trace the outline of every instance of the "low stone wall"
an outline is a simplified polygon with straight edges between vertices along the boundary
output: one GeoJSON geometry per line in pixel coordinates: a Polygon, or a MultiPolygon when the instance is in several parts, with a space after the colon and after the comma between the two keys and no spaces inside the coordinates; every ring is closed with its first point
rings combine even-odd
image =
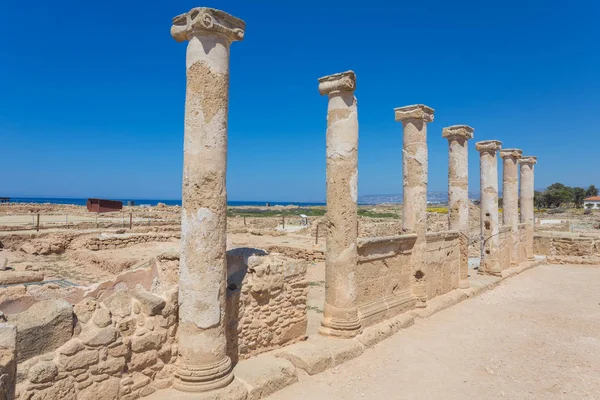
{"type": "Polygon", "coordinates": [[[227,313],[229,320],[227,325],[228,343],[228,352],[233,361],[289,344],[306,337],[308,282],[306,278],[306,262],[291,260],[279,255],[268,256],[263,250],[248,248],[241,248],[228,251],[228,266],[227,313]]]}
{"type": "Polygon", "coordinates": [[[15,395],[15,388],[17,368],[16,353],[16,330],[14,326],[0,321],[0,400],[12,400],[15,395]]]}
{"type": "Polygon", "coordinates": [[[505,270],[511,267],[511,249],[513,242],[513,238],[511,229],[511,225],[504,225],[499,228],[499,262],[501,270],[505,270]]]}
{"type": "Polygon", "coordinates": [[[99,250],[123,248],[129,247],[140,243],[177,241],[181,236],[179,231],[175,231],[173,232],[164,232],[160,233],[156,232],[148,233],[133,233],[113,234],[103,233],[97,236],[88,239],[84,246],[90,250],[99,250]]]}
{"type": "Polygon", "coordinates": [[[417,236],[413,234],[377,238],[359,239],[358,244],[358,264],[355,278],[358,286],[357,300],[359,315],[363,326],[368,326],[389,318],[413,308],[416,302],[411,286],[412,282],[412,276],[411,255],[417,236]]]}
{"type": "Polygon", "coordinates": [[[17,354],[19,361],[17,368],[17,399],[135,399],[171,385],[177,352],[175,340],[177,325],[177,292],[174,290],[159,296],[140,289],[134,292],[124,291],[113,293],[101,302],[87,297],[73,307],[63,300],[51,300],[38,303],[16,317],[17,333],[17,354]]]}
{"type": "Polygon", "coordinates": [[[593,264],[600,261],[600,235],[591,233],[546,232],[536,232],[534,235],[534,254],[539,255],[547,255],[549,262],[593,264]]]}
{"type": "Polygon", "coordinates": [[[460,268],[460,240],[458,231],[444,231],[446,232],[427,233],[426,239],[427,243],[427,249],[426,260],[427,264],[425,280],[426,278],[428,299],[432,299],[438,296],[449,292],[458,288],[460,268]]]}
{"type": "Polygon", "coordinates": [[[300,260],[304,260],[310,262],[320,262],[325,261],[325,254],[323,250],[317,249],[305,249],[293,247],[272,245],[265,248],[269,253],[279,253],[287,257],[300,260]]]}

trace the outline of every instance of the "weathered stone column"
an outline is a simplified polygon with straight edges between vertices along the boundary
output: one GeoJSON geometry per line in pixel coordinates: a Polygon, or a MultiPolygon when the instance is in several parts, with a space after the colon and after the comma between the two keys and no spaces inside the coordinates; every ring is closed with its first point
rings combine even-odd
{"type": "Polygon", "coordinates": [[[208,8],[196,8],[174,18],[171,33],[174,39],[180,42],[188,40],[186,61],[187,75],[185,116],[181,251],[179,271],[179,326],[178,330],[179,354],[174,387],[179,390],[199,392],[220,388],[229,384],[233,379],[231,360],[226,354],[225,310],[226,282],[226,216],[227,206],[226,183],[228,96],[229,80],[229,51],[231,42],[243,39],[245,25],[243,21],[221,11],[208,8]]]}
{"type": "Polygon", "coordinates": [[[427,224],[427,194],[428,172],[427,123],[434,120],[434,109],[424,105],[412,105],[395,109],[395,119],[403,123],[403,217],[402,224],[404,233],[414,233],[418,235],[412,254],[413,274],[413,292],[417,299],[417,307],[425,307],[427,300],[426,242],[427,224]]]}
{"type": "Polygon", "coordinates": [[[474,129],[466,125],[455,125],[443,129],[442,137],[447,138],[449,145],[448,200],[449,210],[448,214],[449,220],[449,229],[459,231],[460,235],[460,259],[459,288],[468,288],[470,285],[468,277],[468,255],[469,233],[469,208],[470,204],[468,194],[468,146],[467,141],[473,138],[474,129]]]}
{"type": "Polygon", "coordinates": [[[519,235],[518,231],[519,217],[519,196],[518,179],[519,169],[518,162],[522,154],[522,150],[518,149],[502,149],[499,154],[503,161],[503,224],[511,226],[512,245],[511,248],[511,265],[515,265],[519,264],[519,235]]]}
{"type": "Polygon", "coordinates": [[[326,284],[326,297],[320,333],[329,336],[348,338],[356,336],[361,329],[356,302],[357,295],[356,272],[358,256],[357,251],[357,197],[358,163],[358,129],[357,102],[354,94],[356,79],[353,71],[346,72],[319,78],[319,93],[329,96],[327,122],[326,144],[327,162],[326,166],[327,196],[326,284]]]}
{"type": "Polygon", "coordinates": [[[501,149],[501,141],[490,140],[476,143],[476,148],[480,153],[480,179],[481,239],[481,263],[479,269],[480,272],[494,275],[500,275],[502,271],[499,256],[499,222],[498,199],[498,165],[496,152],[501,149]]]}
{"type": "Polygon", "coordinates": [[[534,226],[534,167],[537,162],[537,157],[533,156],[523,156],[520,160],[520,184],[521,222],[526,224],[526,239],[525,252],[528,260],[534,260],[533,246],[534,226]]]}

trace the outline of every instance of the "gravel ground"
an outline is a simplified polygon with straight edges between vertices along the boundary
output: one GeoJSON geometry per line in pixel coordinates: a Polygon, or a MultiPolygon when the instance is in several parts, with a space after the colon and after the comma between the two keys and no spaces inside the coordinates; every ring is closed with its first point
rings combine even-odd
{"type": "Polygon", "coordinates": [[[415,325],[382,342],[356,359],[315,376],[302,375],[299,383],[274,394],[269,399],[465,399],[600,399],[600,267],[551,265],[538,267],[503,282],[500,286],[477,297],[463,302],[426,319],[417,320],[415,325]]]}

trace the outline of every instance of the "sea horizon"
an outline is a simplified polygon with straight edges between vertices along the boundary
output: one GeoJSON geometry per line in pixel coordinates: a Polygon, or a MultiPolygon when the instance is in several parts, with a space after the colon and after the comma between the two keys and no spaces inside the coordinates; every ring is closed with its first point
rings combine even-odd
{"type": "MultiPolygon", "coordinates": [[[[20,196],[18,197],[9,197],[11,203],[51,204],[68,205],[76,205],[85,206],[88,198],[76,197],[45,197],[41,196],[35,197],[20,196]]],[[[300,207],[321,206],[326,206],[326,201],[280,201],[266,200],[262,201],[240,200],[228,200],[228,206],[266,206],[267,204],[271,206],[284,206],[295,205],[300,207]]],[[[369,195],[359,196],[357,204],[361,205],[394,204],[401,204],[403,199],[402,194],[387,194],[385,195],[369,195]]],[[[125,198],[107,198],[105,199],[122,201],[125,206],[131,201],[137,206],[155,206],[161,203],[170,206],[181,206],[182,202],[181,199],[147,199],[125,198]]],[[[448,197],[446,192],[434,191],[428,193],[428,204],[446,204],[448,197]]],[[[479,200],[479,193],[470,192],[468,197],[472,200],[479,200]]]]}

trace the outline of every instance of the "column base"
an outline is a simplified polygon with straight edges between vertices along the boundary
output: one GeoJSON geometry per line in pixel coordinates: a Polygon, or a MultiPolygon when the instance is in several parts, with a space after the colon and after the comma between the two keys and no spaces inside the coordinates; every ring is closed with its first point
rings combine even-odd
{"type": "Polygon", "coordinates": [[[352,338],[358,335],[362,330],[357,308],[344,309],[333,306],[326,303],[324,309],[324,315],[321,321],[321,325],[319,329],[319,334],[326,336],[340,338],[352,338]]]}
{"type": "Polygon", "coordinates": [[[459,289],[466,289],[470,288],[470,281],[467,279],[459,281],[459,289]]]}
{"type": "Polygon", "coordinates": [[[218,389],[223,388],[230,384],[234,378],[230,357],[226,356],[218,362],[205,364],[183,365],[178,365],[175,374],[175,378],[173,384],[173,388],[180,391],[189,392],[205,392],[218,389]]]}

